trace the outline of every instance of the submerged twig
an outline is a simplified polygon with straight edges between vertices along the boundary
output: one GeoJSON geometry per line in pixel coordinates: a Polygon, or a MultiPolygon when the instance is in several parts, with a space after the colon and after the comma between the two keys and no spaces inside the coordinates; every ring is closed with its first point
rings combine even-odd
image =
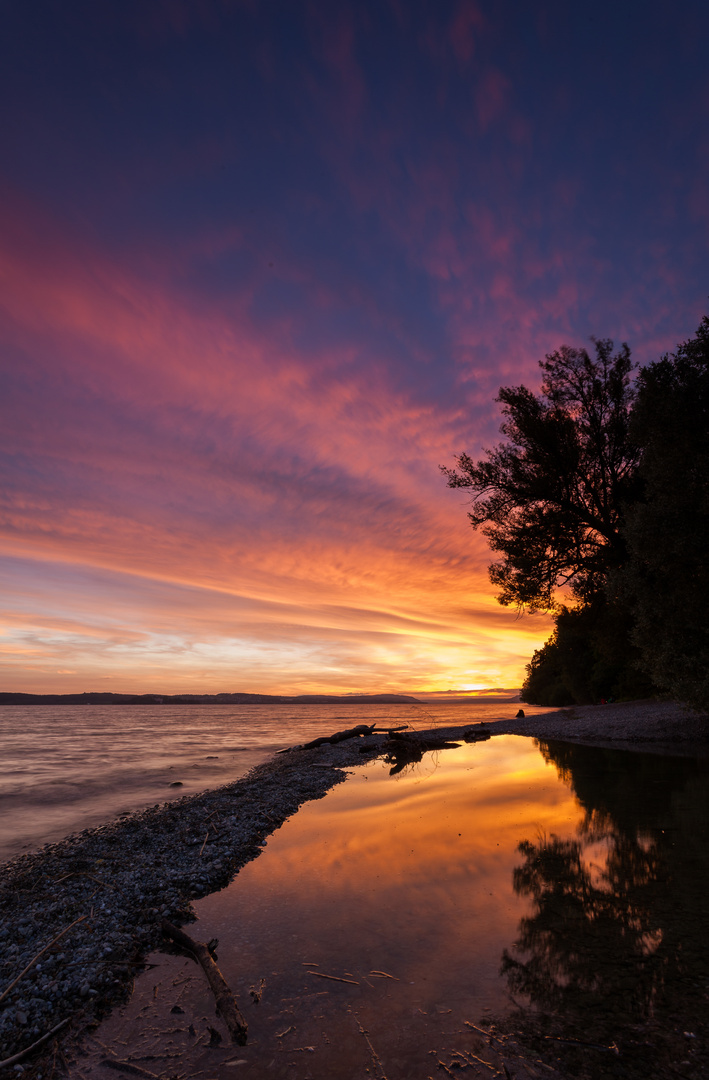
{"type": "Polygon", "coordinates": [[[356,980],[350,979],[334,976],[319,972],[313,971],[306,972],[315,976],[335,981],[339,981],[345,983],[349,983],[355,985],[361,985],[356,980]]]}
{"type": "Polygon", "coordinates": [[[485,1037],[494,1039],[502,1043],[507,1041],[489,1031],[480,1027],[477,1025],[467,1020],[463,1020],[464,1024],[469,1027],[484,1035],[485,1037]]]}
{"type": "Polygon", "coordinates": [[[464,1057],[464,1060],[471,1059],[486,1067],[497,1075],[502,1075],[500,1071],[495,1066],[468,1050],[467,1050],[462,1054],[458,1054],[458,1056],[464,1057]]]}
{"type": "Polygon", "coordinates": [[[620,1056],[620,1051],[615,1043],[608,1045],[585,1041],[572,1038],[565,1038],[548,1035],[543,1036],[547,1040],[573,1045],[583,1046],[601,1051],[610,1052],[620,1056]]]}
{"type": "Polygon", "coordinates": [[[101,1061],[101,1065],[109,1067],[116,1070],[129,1073],[152,1080],[159,1080],[158,1074],[149,1071],[128,1061],[111,1058],[105,1058],[101,1061]]]}
{"type": "Polygon", "coordinates": [[[354,1015],[360,1032],[364,1038],[366,1042],[370,1052],[372,1063],[377,1080],[387,1080],[381,1060],[375,1050],[371,1041],[358,1016],[354,1015]]]}

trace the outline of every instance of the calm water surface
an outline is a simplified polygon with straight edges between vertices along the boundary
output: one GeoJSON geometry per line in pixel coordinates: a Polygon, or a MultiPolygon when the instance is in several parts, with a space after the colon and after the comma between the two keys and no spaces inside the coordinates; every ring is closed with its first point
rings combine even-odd
{"type": "MultiPolygon", "coordinates": [[[[549,1016],[568,1038],[621,1047],[622,1075],[665,1076],[664,1062],[674,1062],[681,1075],[705,1076],[709,990],[709,807],[707,763],[502,736],[484,743],[424,756],[423,762],[394,777],[380,760],[354,770],[346,782],[303,808],[273,835],[260,858],[243,868],[230,886],[194,904],[200,920],[190,932],[203,941],[219,937],[219,963],[250,1023],[248,1046],[207,1046],[215,1011],[201,973],[189,959],[159,953],[150,958],[157,965],[138,979],[133,1000],[104,1024],[97,1036],[121,1055],[187,1075],[298,1078],[386,1077],[391,1080],[445,1075],[436,1062],[455,1067],[456,1053],[476,1053],[476,1032],[465,1024],[520,1008],[549,1016]],[[250,1001],[250,989],[264,990],[258,1007],[250,1001]]],[[[618,1059],[581,1046],[587,1075],[613,1076],[618,1059]]]]}
{"type": "MultiPolygon", "coordinates": [[[[325,706],[254,705],[250,706],[0,706],[0,861],[83,828],[108,821],[119,814],[232,781],[282,747],[363,722],[410,723],[415,729],[513,717],[518,705],[344,705],[337,703],[325,706]]],[[[524,706],[528,713],[543,711],[524,706]]]]}

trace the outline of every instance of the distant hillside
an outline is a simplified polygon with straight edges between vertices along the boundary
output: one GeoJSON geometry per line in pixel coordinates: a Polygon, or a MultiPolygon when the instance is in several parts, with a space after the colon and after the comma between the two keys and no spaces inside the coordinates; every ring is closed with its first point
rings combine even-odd
{"type": "Polygon", "coordinates": [[[412,696],[395,694],[309,695],[287,696],[244,693],[222,693],[214,695],[182,694],[177,695],[157,694],[138,695],[100,692],[87,692],[79,694],[48,694],[6,693],[0,693],[0,705],[73,705],[80,704],[93,705],[116,704],[122,705],[161,704],[285,704],[395,704],[418,703],[418,699],[412,696]]]}

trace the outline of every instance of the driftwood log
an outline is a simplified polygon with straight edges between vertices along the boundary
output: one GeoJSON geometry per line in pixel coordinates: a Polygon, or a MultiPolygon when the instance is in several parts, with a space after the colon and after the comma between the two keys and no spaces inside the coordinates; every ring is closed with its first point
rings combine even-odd
{"type": "Polygon", "coordinates": [[[442,736],[435,736],[422,737],[415,734],[400,734],[392,730],[389,734],[389,740],[384,746],[385,754],[384,758],[385,762],[391,765],[390,775],[395,775],[402,771],[409,765],[414,764],[422,760],[424,753],[434,750],[451,749],[459,747],[460,743],[448,741],[442,736]]]}
{"type": "Polygon", "coordinates": [[[467,728],[463,733],[463,737],[466,742],[469,743],[481,741],[485,741],[491,738],[491,734],[484,722],[482,722],[474,727],[467,728]]]}
{"type": "Polygon", "coordinates": [[[401,731],[409,727],[405,724],[390,728],[377,728],[376,723],[371,725],[360,724],[328,736],[319,737],[304,744],[299,744],[277,752],[280,753],[287,753],[292,751],[313,749],[325,744],[335,744],[352,738],[368,736],[374,734],[389,734],[401,731]]]}
{"type": "Polygon", "coordinates": [[[204,971],[215,999],[217,1010],[226,1024],[232,1041],[240,1045],[245,1045],[247,1041],[248,1025],[239,1009],[233,994],[223,977],[206,944],[195,940],[164,918],[161,925],[164,935],[192,954],[199,963],[204,971]]]}
{"type": "Polygon", "coordinates": [[[0,1070],[20,1062],[38,1048],[43,1045],[63,1028],[72,1021],[73,1017],[67,1017],[45,1034],[30,1045],[10,1057],[0,1061],[0,1070]]]}

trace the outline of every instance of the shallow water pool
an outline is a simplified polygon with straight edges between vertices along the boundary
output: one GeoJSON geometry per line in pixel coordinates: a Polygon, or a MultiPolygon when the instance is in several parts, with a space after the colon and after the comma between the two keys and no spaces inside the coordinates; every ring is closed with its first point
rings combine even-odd
{"type": "MultiPolygon", "coordinates": [[[[230,1046],[199,968],[187,958],[159,953],[150,960],[157,965],[138,978],[133,1000],[102,1025],[98,1036],[119,1057],[160,1074],[169,1066],[183,1075],[317,1078],[444,1076],[443,1067],[493,1074],[474,1059],[487,1053],[474,1026],[494,1017],[513,1025],[532,1012],[579,1054],[580,1067],[602,1076],[649,1066],[660,1076],[663,1056],[699,1076],[706,1056],[706,1014],[709,968],[706,928],[709,822],[706,763],[505,736],[433,754],[393,777],[382,760],[366,763],[323,799],[306,805],[269,840],[262,857],[244,868],[229,887],[194,904],[200,921],[186,929],[201,941],[219,937],[218,963],[250,1025],[246,1047],[230,1046]]],[[[96,1062],[93,1075],[112,1074],[96,1062]]]]}

